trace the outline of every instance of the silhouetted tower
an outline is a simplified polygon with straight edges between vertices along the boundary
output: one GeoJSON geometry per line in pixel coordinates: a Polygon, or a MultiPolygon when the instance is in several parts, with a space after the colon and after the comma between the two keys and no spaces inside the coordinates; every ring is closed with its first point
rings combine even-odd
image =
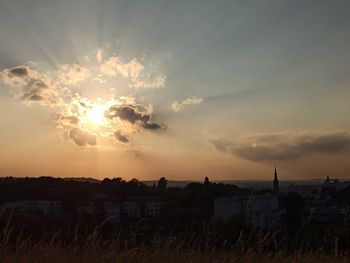
{"type": "Polygon", "coordinates": [[[274,177],[273,184],[273,191],[274,193],[278,193],[279,191],[279,183],[277,175],[277,171],[276,164],[275,165],[274,177]]]}

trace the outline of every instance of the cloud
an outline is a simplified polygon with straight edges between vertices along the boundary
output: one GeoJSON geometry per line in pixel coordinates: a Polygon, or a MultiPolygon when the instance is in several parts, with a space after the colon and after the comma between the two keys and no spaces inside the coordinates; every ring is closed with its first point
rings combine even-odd
{"type": "Polygon", "coordinates": [[[21,97],[23,100],[38,101],[42,101],[49,97],[50,95],[49,88],[45,83],[40,80],[30,80],[25,88],[21,97]]]}
{"type": "Polygon", "coordinates": [[[198,98],[194,97],[192,98],[188,98],[184,100],[179,102],[180,101],[174,101],[171,106],[172,106],[172,108],[175,112],[179,112],[183,110],[187,105],[193,105],[200,104],[205,100],[202,98],[198,98]]]}
{"type": "Polygon", "coordinates": [[[91,145],[89,146],[94,146],[97,144],[97,140],[95,135],[90,134],[78,128],[74,128],[70,131],[69,136],[69,138],[75,143],[79,146],[86,146],[91,145]]]}
{"type": "Polygon", "coordinates": [[[0,75],[4,83],[10,86],[23,85],[27,84],[29,80],[33,78],[33,73],[29,68],[29,67],[22,65],[23,66],[19,66],[12,68],[3,70],[0,75]]]}
{"type": "Polygon", "coordinates": [[[77,116],[71,115],[67,115],[57,114],[55,121],[57,125],[59,128],[68,127],[74,127],[78,125],[80,121],[80,120],[77,116]]]}
{"type": "Polygon", "coordinates": [[[142,123],[142,127],[145,129],[152,130],[165,129],[165,127],[166,126],[155,123],[151,123],[145,122],[147,123],[142,123]]]}
{"type": "Polygon", "coordinates": [[[120,75],[124,78],[129,79],[129,87],[140,88],[164,88],[166,79],[165,75],[159,73],[155,71],[149,73],[145,73],[145,68],[143,64],[139,60],[135,58],[132,59],[128,62],[124,63],[120,58],[115,56],[110,56],[104,63],[100,65],[100,72],[102,75],[113,76],[120,75]]]}
{"type": "MultiPolygon", "coordinates": [[[[114,56],[107,58],[103,61],[103,52],[100,48],[96,53],[96,61],[89,60],[88,66],[73,63],[57,65],[57,70],[49,70],[43,71],[45,64],[33,62],[0,71],[0,78],[15,98],[26,104],[39,104],[50,107],[50,111],[54,111],[53,120],[57,128],[65,129],[64,134],[68,134],[71,141],[81,146],[96,145],[98,137],[113,138],[124,143],[129,143],[128,135],[143,130],[154,130],[165,129],[165,126],[152,121],[153,109],[151,105],[145,106],[137,103],[135,97],[123,96],[116,97],[114,87],[110,87],[107,94],[102,94],[102,98],[92,99],[81,95],[76,87],[81,81],[89,80],[95,84],[108,82],[107,76],[118,76],[127,79],[129,87],[146,88],[164,87],[166,77],[154,70],[146,70],[144,65],[138,59],[134,58],[125,63],[118,57],[114,56]]],[[[84,92],[88,93],[88,87],[84,87],[84,92]]]]}
{"type": "Polygon", "coordinates": [[[57,101],[57,95],[56,91],[52,86],[48,84],[50,80],[48,76],[26,66],[22,65],[17,67],[12,68],[3,70],[0,75],[3,82],[11,88],[11,91],[16,98],[29,103],[38,103],[46,105],[54,105],[57,101]]]}
{"type": "Polygon", "coordinates": [[[124,135],[123,136],[122,131],[119,130],[115,132],[114,135],[116,139],[120,142],[125,143],[129,143],[129,139],[124,135]]]}
{"type": "Polygon", "coordinates": [[[134,105],[115,105],[111,107],[110,107],[108,111],[106,113],[106,117],[110,119],[117,118],[117,117],[124,121],[127,121],[133,124],[137,122],[144,123],[148,122],[150,119],[150,115],[147,114],[139,111],[134,105]]]}
{"type": "Polygon", "coordinates": [[[103,62],[102,61],[102,49],[98,49],[96,53],[96,59],[98,62],[99,63],[103,62]]]}
{"type": "Polygon", "coordinates": [[[80,82],[86,79],[90,76],[90,73],[88,69],[81,66],[77,64],[73,64],[69,65],[70,64],[64,64],[59,67],[58,76],[59,74],[59,79],[62,84],[69,85],[75,85],[80,82]]]}
{"type": "Polygon", "coordinates": [[[8,71],[8,77],[11,78],[19,78],[28,77],[29,75],[29,68],[25,66],[20,66],[18,67],[13,68],[9,70],[8,71]]]}
{"type": "Polygon", "coordinates": [[[218,151],[236,156],[245,159],[254,161],[275,160],[284,160],[302,157],[311,154],[332,154],[344,151],[350,148],[350,134],[346,132],[333,132],[335,133],[319,134],[315,133],[293,134],[288,133],[278,134],[264,134],[247,136],[240,139],[236,142],[225,139],[210,139],[209,141],[214,147],[218,151]]]}
{"type": "Polygon", "coordinates": [[[151,120],[152,109],[150,108],[146,108],[142,106],[138,105],[116,105],[112,106],[107,110],[105,114],[106,118],[111,119],[118,118],[121,120],[132,124],[145,129],[154,130],[160,129],[163,127],[162,126],[156,123],[152,123],[151,120]]]}

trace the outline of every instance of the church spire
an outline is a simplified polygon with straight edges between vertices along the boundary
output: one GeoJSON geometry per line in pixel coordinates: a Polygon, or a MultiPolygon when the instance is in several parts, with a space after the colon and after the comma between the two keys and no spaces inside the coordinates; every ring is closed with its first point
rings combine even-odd
{"type": "Polygon", "coordinates": [[[278,193],[279,191],[279,183],[277,175],[277,168],[275,163],[274,179],[273,182],[273,191],[274,193],[278,193]]]}

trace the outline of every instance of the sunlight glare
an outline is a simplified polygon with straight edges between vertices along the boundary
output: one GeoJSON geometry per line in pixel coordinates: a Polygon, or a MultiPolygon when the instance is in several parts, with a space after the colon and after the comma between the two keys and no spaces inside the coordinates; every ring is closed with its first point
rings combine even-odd
{"type": "Polygon", "coordinates": [[[104,106],[100,104],[94,104],[91,109],[87,112],[86,117],[89,122],[95,125],[102,125],[104,122],[104,116],[105,110],[106,110],[104,106]]]}

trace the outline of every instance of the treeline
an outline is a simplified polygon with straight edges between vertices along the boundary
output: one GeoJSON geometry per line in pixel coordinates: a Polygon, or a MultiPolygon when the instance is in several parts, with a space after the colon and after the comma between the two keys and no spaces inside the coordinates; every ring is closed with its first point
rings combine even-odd
{"type": "Polygon", "coordinates": [[[89,182],[77,181],[72,179],[68,180],[60,178],[47,177],[29,178],[20,178],[6,177],[0,179],[0,201],[4,202],[29,199],[30,200],[40,199],[51,200],[63,200],[67,199],[72,200],[81,198],[85,198],[97,193],[103,193],[110,194],[121,197],[126,196],[136,196],[155,195],[172,196],[173,194],[186,192],[191,193],[208,193],[214,197],[226,195],[235,195],[249,192],[250,190],[239,187],[235,185],[217,183],[190,183],[184,189],[176,187],[168,188],[164,177],[160,179],[157,185],[149,186],[142,182],[136,179],[132,179],[128,181],[121,179],[123,178],[104,179],[100,182],[89,182]]]}

